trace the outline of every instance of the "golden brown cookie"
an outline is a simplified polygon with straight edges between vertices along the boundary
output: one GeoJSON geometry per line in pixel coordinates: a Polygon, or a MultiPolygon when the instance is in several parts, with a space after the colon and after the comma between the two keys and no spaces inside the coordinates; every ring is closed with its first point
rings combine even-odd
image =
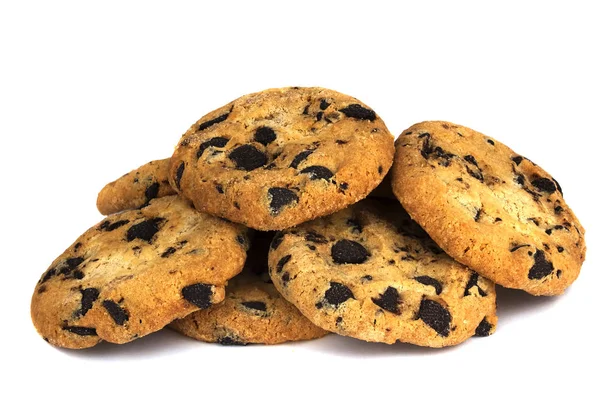
{"type": "Polygon", "coordinates": [[[160,329],[176,318],[181,318],[196,310],[206,308],[223,300],[226,282],[241,271],[245,260],[248,240],[246,228],[194,210],[186,201],[175,195],[150,201],[148,206],[140,210],[125,211],[108,217],[82,235],[60,256],[51,264],[36,286],[31,303],[31,314],[33,322],[40,335],[53,345],[75,349],[93,346],[102,340],[115,343],[125,343],[160,329]]]}
{"type": "Polygon", "coordinates": [[[172,157],[169,174],[172,184],[181,195],[192,200],[197,209],[260,230],[278,230],[337,211],[363,198],[378,185],[391,166],[393,155],[393,137],[377,114],[355,98],[324,88],[284,88],[268,90],[244,96],[204,116],[183,135],[172,157]]]}
{"type": "Polygon", "coordinates": [[[384,202],[368,199],[341,211],[284,231],[273,239],[269,256],[269,271],[275,285],[280,292],[317,326],[336,333],[368,341],[390,343],[400,341],[423,346],[440,347],[458,344],[477,333],[484,337],[494,331],[495,323],[495,284],[447,256],[402,209],[398,202],[384,202]]]}
{"type": "Polygon", "coordinates": [[[585,257],[584,229],[565,201],[560,185],[543,169],[496,140],[468,128],[448,122],[438,121],[419,123],[404,131],[396,142],[395,162],[392,171],[393,191],[408,212],[450,256],[497,283],[506,287],[522,289],[534,295],[554,295],[562,293],[577,277],[585,257]]]}
{"type": "Polygon", "coordinates": [[[166,196],[176,194],[175,190],[170,186],[168,179],[168,170],[170,159],[165,159],[152,161],[124,175],[118,179],[106,185],[99,193],[97,199],[97,207],[101,214],[106,215],[112,214],[123,210],[139,208],[148,203],[152,199],[166,196]]]}

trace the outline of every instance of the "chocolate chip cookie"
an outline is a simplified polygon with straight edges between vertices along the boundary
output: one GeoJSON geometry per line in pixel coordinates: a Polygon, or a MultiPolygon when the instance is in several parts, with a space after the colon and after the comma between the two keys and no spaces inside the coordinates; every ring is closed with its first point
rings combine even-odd
{"type": "Polygon", "coordinates": [[[123,210],[138,208],[148,204],[151,199],[177,194],[171,186],[168,179],[168,170],[170,159],[163,159],[149,162],[106,185],[100,192],[97,199],[97,209],[104,215],[112,214],[123,210]]]}
{"type": "Polygon", "coordinates": [[[248,240],[246,228],[194,210],[188,202],[175,195],[149,201],[149,205],[140,210],[125,211],[108,217],[85,233],[50,265],[37,284],[31,301],[31,316],[36,329],[50,344],[74,349],[90,347],[103,340],[115,343],[125,343],[160,329],[175,319],[183,317],[199,309],[204,309],[223,300],[226,282],[241,271],[245,261],[248,240]]]}
{"type": "Polygon", "coordinates": [[[564,200],[561,185],[539,166],[496,140],[468,128],[448,122],[438,121],[419,123],[404,131],[396,142],[395,162],[392,171],[393,191],[408,212],[450,256],[497,283],[510,288],[522,289],[534,295],[556,295],[562,293],[577,277],[585,257],[584,229],[564,200]]]}
{"type": "Polygon", "coordinates": [[[244,96],[204,116],[183,135],[171,159],[169,175],[172,185],[183,196],[192,200],[197,209],[260,230],[280,230],[341,209],[362,199],[381,182],[391,165],[393,154],[393,138],[378,114],[356,99],[328,89],[298,87],[268,90],[244,96]]]}
{"type": "Polygon", "coordinates": [[[367,199],[342,211],[283,231],[273,239],[269,256],[269,271],[274,284],[281,293],[317,326],[339,334],[373,342],[394,343],[398,341],[433,347],[455,345],[478,333],[483,337],[493,332],[495,325],[495,284],[447,256],[402,209],[397,201],[384,202],[367,199]]]}

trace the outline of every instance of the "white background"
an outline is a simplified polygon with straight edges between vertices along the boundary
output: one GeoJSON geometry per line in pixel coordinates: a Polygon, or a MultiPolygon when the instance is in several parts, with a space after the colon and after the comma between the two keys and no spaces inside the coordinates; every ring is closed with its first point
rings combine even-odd
{"type": "Polygon", "coordinates": [[[0,6],[0,111],[2,272],[0,328],[0,397],[75,398],[257,398],[427,398],[596,398],[599,349],[598,200],[599,71],[600,23],[592,2],[513,2],[458,4],[412,2],[409,7],[374,1],[315,2],[305,1],[276,3],[215,1],[191,7],[175,1],[159,4],[103,1],[93,5],[80,2],[2,2],[0,6]],[[103,344],[86,351],[64,351],[48,345],[37,334],[29,319],[29,301],[36,281],[49,264],[84,231],[102,218],[95,208],[96,195],[105,183],[148,161],[169,156],[180,135],[202,115],[248,92],[287,85],[323,86],[355,96],[374,108],[395,135],[417,121],[440,118],[472,127],[503,142],[547,169],[562,184],[566,199],[587,229],[588,258],[576,283],[559,298],[537,298],[515,291],[498,289],[499,328],[493,337],[471,340],[455,348],[432,350],[406,345],[387,346],[332,336],[317,341],[290,345],[231,347],[204,344],[164,331],[122,346],[103,344]]]}

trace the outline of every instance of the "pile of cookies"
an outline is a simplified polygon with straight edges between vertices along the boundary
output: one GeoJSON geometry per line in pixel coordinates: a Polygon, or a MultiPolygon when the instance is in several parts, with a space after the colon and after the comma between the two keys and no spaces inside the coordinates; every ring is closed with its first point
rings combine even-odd
{"type": "Polygon", "coordinates": [[[122,344],[167,327],[198,340],[223,344],[274,343],[319,338],[330,332],[373,342],[394,343],[398,341],[434,348],[458,344],[475,335],[484,337],[494,332],[497,323],[495,283],[538,295],[560,295],[577,277],[585,257],[584,229],[565,202],[560,185],[539,166],[499,142],[473,130],[447,122],[423,122],[409,127],[395,141],[378,114],[357,99],[325,88],[292,88],[267,90],[242,97],[205,115],[182,136],[171,158],[148,163],[105,186],[98,195],[97,207],[106,218],[79,237],[42,275],[32,296],[31,313],[36,330],[52,345],[76,349],[91,347],[102,341],[122,344]]]}

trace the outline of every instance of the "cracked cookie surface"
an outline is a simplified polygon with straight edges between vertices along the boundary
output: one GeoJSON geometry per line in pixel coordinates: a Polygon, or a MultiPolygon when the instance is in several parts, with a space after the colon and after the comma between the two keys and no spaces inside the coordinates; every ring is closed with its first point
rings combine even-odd
{"type": "Polygon", "coordinates": [[[440,347],[458,344],[474,335],[487,336],[495,329],[495,284],[447,256],[404,211],[396,200],[384,202],[367,199],[344,210],[278,233],[272,241],[269,257],[269,273],[278,290],[317,326],[336,333],[368,341],[390,343],[400,341],[423,346],[440,347]]]}
{"type": "Polygon", "coordinates": [[[101,214],[106,215],[129,209],[135,209],[143,206],[149,203],[152,199],[166,196],[176,194],[175,190],[170,186],[168,178],[168,170],[170,159],[155,160],[143,165],[108,184],[99,192],[97,199],[97,207],[101,214]]]}
{"type": "Polygon", "coordinates": [[[31,302],[32,321],[41,336],[53,345],[75,349],[91,347],[103,340],[115,343],[125,343],[160,329],[175,319],[183,317],[194,311],[208,307],[223,300],[225,283],[241,271],[245,260],[248,240],[246,228],[194,210],[188,202],[175,195],[149,201],[149,205],[140,210],[127,211],[109,216],[83,234],[60,256],[50,265],[37,284],[31,302]]]}
{"type": "Polygon", "coordinates": [[[279,230],[341,209],[362,199],[379,184],[389,169],[393,158],[393,137],[377,114],[355,98],[324,88],[284,88],[268,90],[244,96],[204,116],[183,135],[171,159],[169,174],[172,186],[183,196],[192,200],[197,209],[260,230],[279,230]]]}
{"type": "Polygon", "coordinates": [[[562,188],[548,173],[528,159],[516,153],[498,141],[466,127],[443,121],[432,121],[413,125],[401,134],[396,142],[395,162],[391,172],[393,191],[408,212],[450,256],[497,283],[510,288],[518,288],[535,295],[554,295],[562,293],[577,277],[585,257],[584,229],[563,198],[562,188]]]}

